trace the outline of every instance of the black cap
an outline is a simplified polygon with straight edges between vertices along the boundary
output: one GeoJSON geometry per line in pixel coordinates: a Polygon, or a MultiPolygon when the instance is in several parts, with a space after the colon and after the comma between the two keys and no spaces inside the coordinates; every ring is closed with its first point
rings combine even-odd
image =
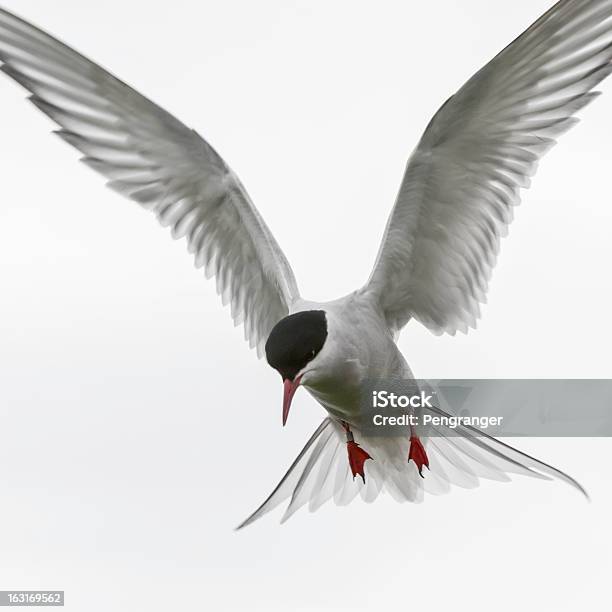
{"type": "Polygon", "coordinates": [[[318,354],[323,346],[327,336],[327,322],[325,312],[321,310],[314,310],[295,313],[281,320],[273,329],[265,345],[266,356],[268,363],[280,373],[284,379],[293,380],[299,371],[318,354]]]}

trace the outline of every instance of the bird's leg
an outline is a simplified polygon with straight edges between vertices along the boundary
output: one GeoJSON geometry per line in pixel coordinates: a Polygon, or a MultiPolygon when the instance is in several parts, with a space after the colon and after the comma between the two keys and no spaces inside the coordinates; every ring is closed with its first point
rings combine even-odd
{"type": "Polygon", "coordinates": [[[410,427],[410,445],[408,461],[413,460],[418,469],[420,477],[424,478],[422,471],[424,465],[429,469],[429,461],[425,450],[412,424],[410,427]]]}
{"type": "Polygon", "coordinates": [[[342,426],[346,432],[347,446],[349,465],[354,479],[356,475],[360,475],[365,483],[364,465],[366,460],[373,458],[354,441],[354,437],[348,423],[344,421],[340,421],[342,426]]]}

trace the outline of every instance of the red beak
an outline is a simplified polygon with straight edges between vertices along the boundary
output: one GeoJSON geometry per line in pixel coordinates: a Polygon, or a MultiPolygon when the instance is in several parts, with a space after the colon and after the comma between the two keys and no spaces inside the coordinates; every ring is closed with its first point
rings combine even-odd
{"type": "Polygon", "coordinates": [[[284,390],[283,403],[282,422],[283,426],[285,426],[288,417],[291,404],[294,395],[301,381],[301,375],[300,377],[296,377],[292,382],[289,378],[284,380],[284,390]]]}

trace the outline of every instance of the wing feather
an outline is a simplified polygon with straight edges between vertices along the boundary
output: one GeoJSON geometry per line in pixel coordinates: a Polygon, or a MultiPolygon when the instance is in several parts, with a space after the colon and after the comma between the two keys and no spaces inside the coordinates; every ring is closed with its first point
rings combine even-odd
{"type": "Polygon", "coordinates": [[[49,35],[0,8],[0,69],[31,92],[30,101],[61,127],[56,134],[83,154],[82,161],[107,179],[109,187],[155,213],[161,225],[170,228],[173,237],[185,239],[198,267],[203,267],[207,277],[216,276],[217,290],[225,304],[229,303],[235,324],[244,323],[246,340],[261,353],[266,339],[273,326],[289,312],[289,306],[299,295],[292,271],[283,253],[235,174],[206,141],[167,112],[97,65],[49,35]]]}
{"type": "Polygon", "coordinates": [[[410,160],[371,275],[364,291],[380,304],[390,327],[396,332],[411,318],[417,319],[435,333],[465,331],[476,324],[503,236],[513,218],[513,207],[520,203],[520,190],[529,187],[539,161],[561,135],[578,121],[573,115],[599,95],[592,89],[612,72],[612,0],[561,0],[474,76],[440,108],[428,126],[410,160]]]}

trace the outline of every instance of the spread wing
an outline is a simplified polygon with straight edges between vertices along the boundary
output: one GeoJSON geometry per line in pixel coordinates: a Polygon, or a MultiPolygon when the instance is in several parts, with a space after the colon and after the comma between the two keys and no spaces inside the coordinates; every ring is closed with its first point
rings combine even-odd
{"type": "Polygon", "coordinates": [[[62,128],[56,133],[83,154],[82,161],[108,179],[110,187],[155,213],[161,225],[171,227],[174,238],[185,238],[198,267],[204,267],[207,277],[216,276],[217,288],[225,303],[230,302],[233,321],[244,324],[246,338],[260,355],[271,328],[287,314],[289,305],[299,294],[292,271],[284,255],[236,176],[208,143],[170,114],[100,67],[52,37],[0,8],[0,69],[31,92],[30,101],[62,128]]]}
{"type": "Polygon", "coordinates": [[[391,213],[373,271],[364,290],[379,303],[391,328],[397,332],[413,316],[435,333],[463,331],[475,326],[497,256],[500,240],[512,219],[514,206],[520,203],[520,188],[527,188],[541,156],[554,144],[557,137],[577,122],[573,115],[599,94],[591,90],[612,71],[612,0],[561,0],[474,76],[442,106],[431,121],[409,161],[394,208],[391,213]]]}

